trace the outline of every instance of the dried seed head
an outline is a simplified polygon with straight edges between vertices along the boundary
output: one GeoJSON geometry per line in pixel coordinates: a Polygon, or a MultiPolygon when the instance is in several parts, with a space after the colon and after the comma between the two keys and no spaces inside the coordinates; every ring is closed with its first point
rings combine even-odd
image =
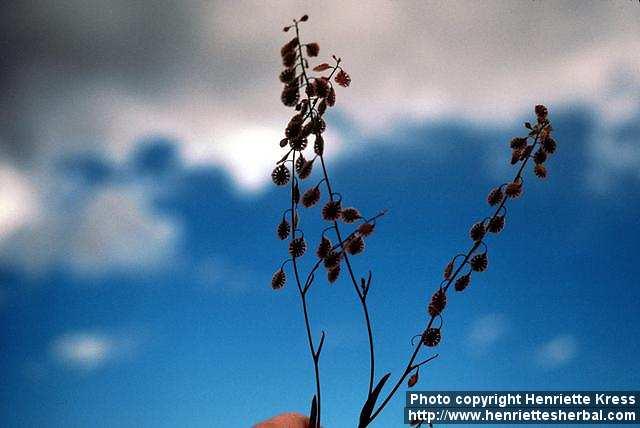
{"type": "Polygon", "coordinates": [[[314,81],[315,85],[316,93],[319,98],[324,98],[328,96],[330,86],[328,82],[325,78],[316,78],[314,81]]]}
{"type": "Polygon", "coordinates": [[[306,248],[307,248],[306,242],[303,237],[298,237],[300,238],[293,239],[290,243],[289,248],[289,252],[291,256],[295,258],[300,257],[306,252],[306,248]]]}
{"type": "Polygon", "coordinates": [[[286,85],[283,90],[281,95],[281,99],[282,103],[286,106],[293,107],[298,103],[299,97],[299,91],[297,86],[293,85],[286,85]]]}
{"type": "Polygon", "coordinates": [[[331,242],[328,238],[323,235],[316,251],[316,254],[319,259],[325,259],[329,254],[332,248],[332,246],[331,242]]]}
{"type": "Polygon", "coordinates": [[[504,227],[505,223],[505,218],[503,215],[499,215],[494,217],[489,221],[487,228],[488,231],[492,233],[497,233],[501,232],[504,227]]]}
{"type": "Polygon", "coordinates": [[[441,333],[439,328],[429,328],[422,334],[422,341],[425,346],[431,347],[435,347],[440,343],[441,339],[441,333]]]}
{"type": "Polygon", "coordinates": [[[287,68],[280,73],[279,78],[281,82],[286,84],[292,82],[295,78],[296,77],[295,70],[294,68],[287,68]]]}
{"type": "Polygon", "coordinates": [[[293,138],[289,140],[290,147],[294,150],[296,151],[300,151],[304,150],[307,146],[308,143],[307,138],[301,137],[297,137],[299,138],[293,138]]]}
{"type": "Polygon", "coordinates": [[[456,281],[454,287],[456,291],[460,292],[464,290],[470,283],[470,277],[471,273],[468,273],[468,274],[460,276],[456,281]]]}
{"type": "Polygon", "coordinates": [[[350,77],[344,70],[340,70],[334,77],[334,81],[341,86],[345,87],[349,86],[351,82],[351,78],[350,77]]]}
{"type": "Polygon", "coordinates": [[[306,160],[298,172],[298,177],[303,180],[307,178],[311,175],[313,166],[313,160],[306,160]]]}
{"type": "Polygon", "coordinates": [[[547,177],[547,171],[546,167],[542,164],[536,164],[534,168],[534,172],[536,176],[542,179],[543,179],[547,177]]]}
{"type": "Polygon", "coordinates": [[[330,269],[331,269],[339,265],[341,260],[342,254],[339,252],[334,251],[330,251],[324,259],[324,264],[325,268],[330,269]]]}
{"type": "Polygon", "coordinates": [[[328,282],[332,284],[333,283],[338,279],[340,272],[340,265],[338,265],[328,270],[327,275],[328,282]]]}
{"type": "Polygon", "coordinates": [[[417,369],[416,371],[408,380],[407,384],[410,388],[416,385],[419,379],[419,373],[417,369]]]}
{"type": "Polygon", "coordinates": [[[430,303],[428,306],[428,313],[433,317],[439,315],[444,310],[447,301],[445,291],[442,289],[437,290],[432,296],[430,303]]]}
{"type": "Polygon", "coordinates": [[[355,236],[351,239],[350,239],[346,246],[346,249],[348,253],[352,255],[356,255],[364,251],[365,245],[364,239],[360,236],[355,236]]]}
{"type": "Polygon", "coordinates": [[[371,223],[363,223],[358,227],[357,231],[361,236],[366,237],[372,234],[375,228],[375,224],[371,223]]]}
{"type": "Polygon", "coordinates": [[[289,222],[285,219],[283,218],[281,222],[279,224],[277,228],[277,234],[280,240],[284,240],[288,238],[291,229],[290,226],[289,222]]]}
{"type": "Polygon", "coordinates": [[[500,203],[501,203],[504,198],[504,194],[500,186],[496,188],[492,189],[488,196],[487,197],[487,201],[490,206],[494,206],[500,203]]]}
{"type": "Polygon", "coordinates": [[[478,222],[473,225],[470,230],[469,234],[471,239],[475,242],[482,240],[482,239],[485,235],[486,231],[484,221],[480,222],[478,222]]]}
{"type": "Polygon", "coordinates": [[[470,265],[472,269],[473,270],[479,272],[485,271],[488,265],[488,258],[486,253],[482,253],[475,256],[470,260],[470,265]]]}
{"type": "Polygon", "coordinates": [[[294,66],[295,65],[297,56],[295,51],[289,51],[282,56],[282,63],[286,68],[290,68],[294,66]]]}
{"type": "Polygon", "coordinates": [[[341,215],[341,201],[330,201],[325,204],[322,210],[322,216],[324,220],[329,221],[335,221],[339,219],[341,215]]]}
{"type": "Polygon", "coordinates": [[[304,14],[300,19],[301,22],[304,22],[308,20],[309,18],[310,17],[306,14],[304,14]]]}
{"type": "Polygon", "coordinates": [[[281,55],[283,58],[288,54],[292,52],[295,53],[295,50],[297,46],[298,40],[297,36],[282,46],[281,51],[281,55]]]}
{"type": "Polygon", "coordinates": [[[556,142],[553,138],[549,137],[547,137],[542,143],[542,148],[545,152],[549,154],[553,154],[555,151],[557,146],[556,142]]]}
{"type": "Polygon", "coordinates": [[[271,175],[272,179],[275,184],[279,186],[286,185],[289,180],[291,175],[289,170],[283,163],[274,169],[271,175]]]}
{"type": "Polygon", "coordinates": [[[326,123],[322,118],[318,117],[314,117],[312,121],[311,120],[311,125],[312,129],[315,134],[319,134],[323,133],[326,129],[326,123]]]}
{"type": "Polygon", "coordinates": [[[309,189],[303,194],[302,199],[302,203],[304,207],[310,207],[314,205],[319,201],[320,197],[320,192],[321,194],[319,187],[316,186],[309,189]]]}
{"type": "Polygon", "coordinates": [[[275,272],[272,278],[271,283],[272,289],[276,290],[280,289],[285,285],[286,281],[286,275],[283,269],[281,268],[275,272]]]}
{"type": "Polygon", "coordinates": [[[522,149],[526,146],[527,142],[527,138],[521,137],[516,137],[512,139],[510,143],[510,147],[517,150],[522,149]]]}
{"type": "Polygon", "coordinates": [[[547,108],[543,105],[536,105],[535,108],[535,113],[538,117],[540,120],[540,118],[544,119],[547,117],[548,113],[548,112],[547,108]]]}
{"type": "Polygon", "coordinates": [[[512,182],[507,185],[505,189],[505,193],[507,197],[514,198],[521,196],[522,192],[522,182],[512,182]]]}
{"type": "Polygon", "coordinates": [[[334,88],[330,88],[329,91],[329,92],[326,97],[327,104],[329,107],[333,107],[335,105],[336,99],[336,94],[334,88]]]}
{"type": "Polygon", "coordinates": [[[537,164],[543,164],[547,159],[547,154],[544,150],[540,149],[538,150],[537,150],[533,157],[534,162],[537,164]]]}
{"type": "Polygon", "coordinates": [[[320,47],[319,47],[318,43],[311,43],[306,45],[306,52],[309,57],[315,57],[318,55],[320,47]]]}
{"type": "Polygon", "coordinates": [[[512,152],[512,156],[510,162],[513,165],[517,163],[520,159],[522,155],[523,151],[524,150],[518,149],[514,149],[512,152]]]}
{"type": "Polygon", "coordinates": [[[285,129],[285,135],[288,139],[292,139],[296,138],[300,135],[302,128],[302,119],[300,114],[297,114],[291,118],[285,129]]]}
{"type": "Polygon", "coordinates": [[[360,213],[356,208],[352,207],[348,207],[343,209],[342,210],[341,217],[343,222],[348,223],[352,223],[356,221],[362,217],[360,213]]]}
{"type": "Polygon", "coordinates": [[[314,151],[318,156],[322,156],[324,151],[324,141],[321,135],[317,134],[316,137],[314,144],[314,151]]]}
{"type": "Polygon", "coordinates": [[[454,264],[454,259],[452,259],[445,267],[443,274],[443,276],[445,280],[449,280],[450,279],[453,272],[454,264]]]}
{"type": "Polygon", "coordinates": [[[306,162],[306,159],[302,153],[301,152],[295,162],[295,170],[298,174],[306,162]]]}

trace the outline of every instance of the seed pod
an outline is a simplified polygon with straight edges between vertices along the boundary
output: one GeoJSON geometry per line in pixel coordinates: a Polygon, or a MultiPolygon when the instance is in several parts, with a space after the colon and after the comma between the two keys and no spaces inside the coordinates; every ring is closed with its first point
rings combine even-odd
{"type": "Polygon", "coordinates": [[[487,228],[489,232],[497,234],[497,233],[501,232],[504,227],[505,221],[505,217],[502,215],[497,215],[489,221],[487,228]]]}
{"type": "Polygon", "coordinates": [[[281,140],[279,144],[281,148],[285,147],[288,143],[288,138],[285,138],[281,140]]]}
{"type": "Polygon", "coordinates": [[[294,52],[294,54],[298,43],[298,39],[299,38],[295,37],[284,45],[282,47],[280,52],[282,57],[283,57],[289,53],[294,52]]]}
{"type": "Polygon", "coordinates": [[[470,230],[469,234],[471,239],[475,242],[477,242],[481,240],[485,235],[486,231],[484,223],[484,221],[480,222],[478,222],[473,225],[470,230]]]}
{"type": "Polygon", "coordinates": [[[325,204],[322,210],[322,216],[324,220],[329,221],[335,221],[339,219],[341,215],[341,201],[330,201],[325,204]]]}
{"type": "Polygon", "coordinates": [[[306,248],[307,248],[306,242],[303,237],[298,237],[300,238],[293,239],[290,243],[289,248],[289,252],[291,256],[295,258],[300,257],[306,252],[306,248]]]}
{"type": "Polygon", "coordinates": [[[286,185],[290,178],[291,174],[287,167],[283,163],[274,169],[271,175],[273,181],[276,185],[281,186],[286,185]]]}
{"type": "Polygon", "coordinates": [[[422,334],[422,341],[425,346],[431,347],[435,347],[440,343],[441,339],[441,334],[440,329],[436,328],[429,328],[422,334]]]}
{"type": "Polygon", "coordinates": [[[340,264],[341,258],[342,256],[340,252],[330,251],[324,259],[324,264],[325,268],[330,269],[340,264]]]}
{"type": "Polygon", "coordinates": [[[333,107],[335,105],[336,99],[336,94],[334,88],[331,87],[326,97],[327,104],[329,107],[333,107]]]}
{"type": "Polygon", "coordinates": [[[308,143],[307,138],[300,136],[302,135],[301,133],[298,137],[289,139],[289,143],[291,148],[296,151],[300,151],[304,150],[307,146],[308,143]]]}
{"type": "Polygon", "coordinates": [[[445,280],[449,280],[450,279],[453,272],[454,264],[454,260],[456,259],[452,259],[445,267],[443,274],[443,276],[445,280]]]}
{"type": "Polygon", "coordinates": [[[291,107],[295,106],[298,102],[299,98],[299,94],[298,87],[294,85],[288,84],[290,85],[285,86],[281,95],[281,100],[284,105],[291,107]]]}
{"type": "Polygon", "coordinates": [[[536,105],[535,108],[535,112],[538,117],[539,118],[543,118],[543,119],[547,117],[548,112],[547,108],[543,105],[536,105]]]}
{"type": "Polygon", "coordinates": [[[309,189],[303,194],[302,199],[302,205],[307,208],[312,206],[314,205],[319,201],[320,197],[320,192],[321,194],[319,187],[316,186],[309,189]]]}
{"type": "Polygon", "coordinates": [[[324,98],[328,96],[330,86],[329,85],[328,81],[324,78],[316,78],[314,81],[315,85],[316,93],[319,98],[324,98]]]}
{"type": "Polygon", "coordinates": [[[340,70],[334,77],[334,81],[340,85],[340,86],[347,87],[349,86],[351,82],[351,78],[350,77],[344,70],[340,70]]]}
{"type": "Polygon", "coordinates": [[[283,269],[281,268],[275,272],[272,278],[271,283],[272,289],[276,290],[280,289],[285,285],[286,281],[286,275],[283,269]]]}
{"type": "Polygon", "coordinates": [[[284,67],[290,68],[294,66],[296,61],[296,55],[295,51],[291,51],[286,53],[286,54],[282,56],[282,63],[284,67]]]}
{"type": "Polygon", "coordinates": [[[279,76],[279,80],[283,83],[289,83],[295,79],[295,69],[293,68],[287,68],[281,72],[279,76]]]}
{"type": "Polygon", "coordinates": [[[440,314],[444,309],[446,305],[447,300],[446,295],[443,289],[439,289],[439,290],[435,292],[432,296],[430,304],[428,306],[428,311],[431,316],[434,317],[440,314]]]}
{"type": "Polygon", "coordinates": [[[507,185],[505,191],[506,195],[511,198],[516,198],[522,195],[522,182],[512,182],[507,185]]]}
{"type": "MultiPolygon", "coordinates": [[[[298,138],[302,129],[302,122],[299,117],[301,115],[296,115],[290,120],[285,129],[285,135],[289,140],[293,139],[298,138]]],[[[289,144],[292,143],[288,140],[289,144]]]]}
{"type": "Polygon", "coordinates": [[[301,152],[295,162],[295,170],[298,174],[306,162],[306,160],[303,154],[301,152]]]}
{"type": "Polygon", "coordinates": [[[277,234],[280,240],[284,240],[288,238],[290,231],[290,226],[289,222],[285,219],[283,218],[281,222],[279,224],[277,228],[277,234]]]}
{"type": "Polygon", "coordinates": [[[536,164],[543,164],[547,159],[547,154],[544,150],[540,149],[535,152],[533,159],[536,164]]]}
{"type": "Polygon", "coordinates": [[[349,241],[346,246],[346,249],[348,253],[352,255],[356,255],[364,251],[365,245],[364,239],[360,236],[356,236],[349,240],[349,241]]]}
{"type": "Polygon", "coordinates": [[[319,134],[323,133],[326,129],[326,122],[320,117],[314,117],[312,121],[310,122],[312,129],[315,134],[319,134]]]}
{"type": "Polygon", "coordinates": [[[488,196],[487,197],[487,201],[490,206],[494,206],[500,203],[501,203],[504,198],[504,194],[500,186],[496,188],[492,189],[488,196]]]}
{"type": "Polygon", "coordinates": [[[318,43],[310,43],[306,45],[306,52],[309,57],[316,57],[318,54],[320,49],[318,43]]]}
{"type": "Polygon", "coordinates": [[[327,274],[327,278],[329,282],[329,283],[333,283],[338,279],[340,272],[340,265],[338,265],[328,270],[327,274]]]}
{"type": "Polygon", "coordinates": [[[364,223],[359,226],[357,230],[360,235],[364,237],[366,237],[372,234],[375,228],[375,224],[371,223],[364,223]]]}
{"type": "Polygon", "coordinates": [[[317,134],[316,137],[314,144],[314,151],[318,156],[322,156],[324,151],[324,141],[321,135],[317,134]]]}
{"type": "Polygon", "coordinates": [[[513,150],[512,152],[512,156],[510,162],[513,165],[517,163],[520,159],[523,151],[521,150],[513,150]]]}
{"type": "Polygon", "coordinates": [[[549,154],[553,154],[555,151],[557,146],[556,142],[553,138],[549,137],[548,137],[543,141],[541,146],[544,151],[549,154]]]}
{"type": "Polygon", "coordinates": [[[470,260],[470,265],[473,271],[481,272],[485,270],[488,266],[488,258],[486,253],[482,253],[475,256],[470,260]]]}
{"type": "Polygon", "coordinates": [[[542,164],[536,164],[534,168],[534,172],[536,176],[542,179],[546,178],[547,174],[547,170],[545,166],[542,164]]]}
{"type": "Polygon", "coordinates": [[[522,149],[526,146],[527,142],[527,138],[520,137],[516,137],[512,139],[510,143],[510,147],[517,150],[522,149]]]}
{"type": "Polygon", "coordinates": [[[468,274],[460,276],[456,281],[454,287],[456,291],[460,292],[462,291],[469,285],[470,281],[470,277],[471,273],[468,273],[468,274]]]}
{"type": "Polygon", "coordinates": [[[363,218],[362,217],[360,213],[356,208],[352,207],[348,207],[343,209],[342,208],[342,212],[341,216],[342,220],[346,223],[352,223],[361,218],[363,218]]]}
{"type": "Polygon", "coordinates": [[[310,80],[309,84],[306,85],[305,90],[305,91],[309,98],[315,97],[317,94],[317,87],[315,81],[311,82],[310,80]]]}
{"type": "Polygon", "coordinates": [[[407,386],[410,388],[416,385],[419,379],[419,370],[415,370],[417,371],[408,379],[407,386]]]}
{"type": "Polygon", "coordinates": [[[329,254],[332,248],[332,244],[330,240],[326,237],[323,235],[316,251],[316,254],[319,259],[325,259],[329,254]]]}
{"type": "Polygon", "coordinates": [[[303,164],[298,172],[298,177],[303,180],[307,178],[311,175],[313,167],[313,160],[308,160],[303,164]]]}

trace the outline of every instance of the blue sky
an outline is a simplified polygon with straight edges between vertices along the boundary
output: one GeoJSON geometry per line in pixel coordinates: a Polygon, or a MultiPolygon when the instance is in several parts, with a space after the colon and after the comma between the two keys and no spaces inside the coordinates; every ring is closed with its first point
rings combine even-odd
{"type": "MultiPolygon", "coordinates": [[[[34,8],[15,12],[50,36],[51,46],[16,30],[10,44],[33,47],[24,54],[2,51],[11,60],[3,78],[12,89],[2,103],[16,120],[0,127],[0,368],[0,425],[11,427],[150,426],[245,427],[282,411],[307,411],[314,386],[298,295],[292,283],[277,293],[269,288],[270,277],[286,256],[286,246],[275,237],[275,228],[287,203],[287,192],[269,183],[271,164],[281,156],[277,143],[288,117],[277,92],[278,45],[285,41],[278,31],[292,12],[283,4],[264,12],[258,4],[216,4],[207,14],[211,29],[199,21],[196,5],[183,8],[170,4],[153,18],[124,6],[108,16],[80,7],[73,22],[54,4],[46,19],[34,8]],[[119,56],[128,39],[146,18],[158,26],[119,56]],[[239,22],[254,26],[243,33],[239,22]],[[58,40],[69,50],[56,50],[58,40]]],[[[354,259],[357,272],[374,271],[370,302],[376,339],[378,374],[399,372],[412,349],[408,340],[425,326],[427,302],[451,256],[467,249],[469,225],[487,216],[486,193],[514,175],[507,142],[524,131],[522,122],[533,119],[533,104],[547,103],[559,148],[548,163],[549,177],[541,182],[528,170],[523,197],[510,204],[505,231],[489,240],[489,270],[476,276],[467,291],[453,295],[448,306],[439,358],[421,372],[419,390],[513,389],[638,389],[639,268],[634,256],[639,239],[640,98],[637,57],[628,53],[638,42],[626,30],[638,30],[638,9],[619,4],[558,2],[530,10],[526,4],[474,6],[476,14],[444,3],[431,3],[432,30],[424,29],[409,13],[422,5],[379,3],[378,13],[363,17],[351,3],[333,22],[327,20],[335,3],[320,11],[309,5],[309,34],[320,37],[325,55],[343,46],[354,86],[339,93],[338,107],[329,114],[328,163],[335,189],[367,215],[388,209],[362,255],[354,259]],[[522,69],[518,48],[544,38],[542,60],[522,69]],[[465,39],[473,52],[484,43],[502,43],[500,50],[468,59],[460,49],[465,39]],[[437,24],[442,17],[466,26],[441,41],[437,24]],[[428,78],[417,81],[413,61],[424,61],[428,78]],[[400,43],[416,55],[388,58],[400,43]],[[518,32],[528,13],[536,31],[518,32]],[[486,28],[471,38],[464,28],[486,28]],[[457,62],[462,66],[441,70],[439,64],[457,62]],[[564,20],[570,23],[561,30],[551,24],[564,20]],[[466,60],[479,65],[471,72],[466,60]]],[[[343,278],[332,287],[320,280],[310,298],[313,329],[328,331],[322,362],[324,424],[329,427],[351,426],[367,393],[367,342],[360,310],[351,285],[343,278]]],[[[400,426],[404,398],[400,393],[374,426],[400,426]]],[[[315,247],[318,207],[303,216],[309,240],[315,247]]],[[[302,264],[314,262],[310,252],[302,264]]]]}

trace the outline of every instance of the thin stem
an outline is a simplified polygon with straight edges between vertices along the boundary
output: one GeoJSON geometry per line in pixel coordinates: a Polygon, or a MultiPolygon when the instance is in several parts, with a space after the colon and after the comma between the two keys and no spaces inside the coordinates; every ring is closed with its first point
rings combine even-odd
{"type": "MultiPolygon", "coordinates": [[[[342,240],[340,228],[338,222],[333,221],[337,237],[341,245],[345,260],[346,265],[355,291],[361,304],[364,315],[368,338],[369,354],[370,357],[368,395],[372,392],[375,373],[375,354],[372,327],[367,305],[365,293],[358,288],[358,284],[349,258],[347,253],[344,249],[344,241],[342,240]]],[[[330,200],[333,201],[333,193],[323,156],[319,155],[325,182],[330,200]]]]}
{"type": "MultiPolygon", "coordinates": [[[[367,425],[376,418],[388,403],[396,392],[407,376],[415,367],[414,362],[423,344],[421,339],[416,346],[402,374],[392,389],[387,395],[378,408],[373,412],[367,425]]],[[[443,288],[445,293],[449,287],[475,251],[481,245],[482,240],[474,243],[465,256],[463,261],[447,281],[443,288]]],[[[513,182],[516,182],[521,179],[523,170],[531,157],[538,143],[539,134],[545,127],[541,127],[536,134],[530,153],[526,156],[517,172],[513,182]]],[[[497,217],[501,210],[505,205],[508,198],[509,197],[505,196],[489,220],[490,221],[497,217]]],[[[425,330],[432,326],[435,316],[432,315],[425,330]]]]}

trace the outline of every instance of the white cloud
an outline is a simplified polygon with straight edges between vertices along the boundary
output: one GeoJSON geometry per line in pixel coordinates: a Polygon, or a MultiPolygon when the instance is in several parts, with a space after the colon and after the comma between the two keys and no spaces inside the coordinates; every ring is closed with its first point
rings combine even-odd
{"type": "Polygon", "coordinates": [[[106,186],[90,190],[91,194],[78,194],[79,189],[72,189],[66,194],[65,190],[69,184],[53,185],[47,180],[36,189],[42,199],[49,198],[28,222],[0,245],[0,259],[31,277],[38,277],[54,265],[68,269],[73,274],[82,278],[91,278],[115,271],[128,274],[147,274],[152,269],[162,269],[169,266],[176,256],[181,230],[179,223],[174,219],[158,214],[151,205],[156,192],[151,188],[133,185],[106,186]]]}
{"type": "Polygon", "coordinates": [[[472,326],[468,334],[468,343],[473,352],[484,353],[492,346],[496,344],[505,334],[507,330],[507,325],[505,317],[500,314],[489,314],[479,318],[473,322],[472,326]]]}
{"type": "Polygon", "coordinates": [[[37,195],[31,184],[25,174],[10,166],[5,164],[0,164],[0,242],[9,237],[14,233],[31,222],[38,213],[38,206],[37,195]]]}
{"type": "Polygon", "coordinates": [[[559,335],[542,345],[537,352],[537,360],[540,365],[547,368],[554,368],[562,366],[568,363],[576,356],[578,348],[577,340],[572,335],[559,335]]]}
{"type": "Polygon", "coordinates": [[[98,369],[123,357],[130,355],[135,350],[135,342],[129,338],[111,335],[95,332],[75,332],[61,336],[54,340],[51,346],[51,354],[56,362],[68,368],[77,369],[84,371],[92,371],[98,369]]]}
{"type": "MultiPolygon", "coordinates": [[[[159,12],[150,19],[145,7],[131,7],[127,2],[113,1],[77,5],[77,13],[87,19],[70,18],[57,1],[30,11],[27,17],[9,22],[26,22],[38,27],[44,37],[56,41],[63,51],[40,47],[15,67],[12,84],[22,121],[6,125],[33,137],[32,145],[48,156],[61,150],[86,150],[86,141],[99,141],[91,145],[122,159],[137,136],[165,132],[184,142],[183,153],[188,162],[210,162],[227,170],[241,189],[255,191],[268,181],[268,164],[277,158],[277,144],[289,112],[278,104],[280,86],[276,78],[279,68],[278,49],[290,36],[279,31],[289,18],[308,12],[311,17],[303,35],[321,43],[323,55],[339,54],[353,77],[352,87],[339,93],[338,106],[361,134],[389,133],[398,122],[449,119],[508,124],[540,101],[554,108],[575,103],[586,103],[607,118],[633,108],[627,99],[610,102],[608,80],[619,68],[640,69],[639,10],[633,2],[448,2],[425,1],[360,3],[333,0],[320,3],[276,2],[185,2],[178,7],[168,0],[153,8],[159,12]],[[109,13],[95,13],[94,8],[108,8],[109,13]]],[[[14,27],[14,34],[29,30],[29,25],[14,27]]]]}

